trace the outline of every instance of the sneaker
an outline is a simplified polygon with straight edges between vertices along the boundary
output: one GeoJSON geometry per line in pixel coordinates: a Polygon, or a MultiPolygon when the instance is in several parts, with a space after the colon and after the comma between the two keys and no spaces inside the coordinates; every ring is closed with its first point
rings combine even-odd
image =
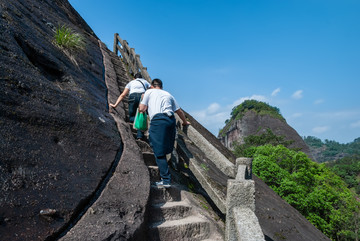
{"type": "Polygon", "coordinates": [[[162,180],[158,182],[155,182],[155,184],[159,189],[159,187],[163,187],[167,188],[171,187],[171,184],[164,184],[162,180]]]}

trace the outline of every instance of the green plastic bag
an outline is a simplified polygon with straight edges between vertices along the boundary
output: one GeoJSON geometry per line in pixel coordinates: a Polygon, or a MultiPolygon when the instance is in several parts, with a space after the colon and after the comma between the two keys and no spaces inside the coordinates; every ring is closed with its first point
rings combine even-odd
{"type": "Polygon", "coordinates": [[[143,131],[146,131],[147,129],[147,115],[144,111],[143,113],[138,111],[138,108],[137,110],[133,126],[134,128],[135,129],[143,131]]]}

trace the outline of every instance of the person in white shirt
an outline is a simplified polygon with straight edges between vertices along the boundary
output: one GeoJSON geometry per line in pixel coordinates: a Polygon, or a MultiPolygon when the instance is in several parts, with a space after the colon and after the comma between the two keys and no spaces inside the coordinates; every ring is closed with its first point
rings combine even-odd
{"type": "MultiPolygon", "coordinates": [[[[109,106],[113,108],[116,108],[119,103],[129,94],[128,103],[128,110],[129,120],[130,122],[134,122],[135,114],[136,116],[136,111],[139,105],[142,94],[150,87],[150,84],[144,79],[142,77],[141,73],[137,73],[135,76],[135,79],[131,81],[125,86],[124,90],[120,95],[117,100],[114,104],[110,103],[109,106]]],[[[144,133],[138,129],[137,134],[137,139],[143,139],[144,137],[144,133]]]]}
{"type": "Polygon", "coordinates": [[[178,114],[182,121],[184,126],[191,124],[186,119],[184,113],[180,108],[175,99],[171,94],[163,90],[162,81],[159,79],[154,79],[149,90],[146,91],[139,106],[139,111],[142,112],[148,111],[150,119],[149,137],[149,141],[154,153],[158,167],[160,172],[160,176],[162,180],[156,183],[157,186],[170,187],[171,177],[169,170],[168,164],[166,159],[166,155],[172,152],[174,146],[176,131],[176,122],[174,113],[178,114]]]}

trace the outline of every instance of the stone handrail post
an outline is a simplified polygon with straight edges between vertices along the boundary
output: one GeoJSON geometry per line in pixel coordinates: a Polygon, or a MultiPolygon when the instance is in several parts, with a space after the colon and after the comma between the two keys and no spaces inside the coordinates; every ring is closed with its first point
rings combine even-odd
{"type": "Polygon", "coordinates": [[[236,159],[236,167],[237,171],[236,178],[238,180],[252,179],[252,159],[250,158],[241,157],[236,159]],[[238,169],[241,168],[241,170],[238,169]]]}
{"type": "Polygon", "coordinates": [[[265,240],[259,223],[255,213],[255,182],[251,180],[252,176],[251,166],[252,164],[252,158],[238,158],[236,161],[237,173],[235,179],[228,179],[227,185],[226,210],[226,224],[225,241],[259,241],[265,240]]]}
{"type": "Polygon", "coordinates": [[[144,79],[145,79],[149,82],[151,82],[151,79],[147,71],[147,68],[143,66],[140,60],[140,55],[136,54],[134,48],[130,48],[127,41],[121,39],[118,33],[114,33],[114,39],[113,52],[117,55],[118,55],[118,51],[120,51],[121,56],[129,66],[129,71],[131,75],[135,75],[136,73],[141,72],[142,75],[144,79]]]}

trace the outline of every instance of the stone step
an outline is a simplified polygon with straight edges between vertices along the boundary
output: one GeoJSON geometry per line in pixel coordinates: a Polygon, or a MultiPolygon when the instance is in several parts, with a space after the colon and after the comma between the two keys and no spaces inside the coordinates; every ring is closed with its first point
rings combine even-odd
{"type": "Polygon", "coordinates": [[[150,211],[151,215],[150,220],[152,222],[158,222],[171,220],[182,219],[190,215],[191,215],[192,207],[185,201],[181,201],[177,202],[171,202],[161,203],[155,204],[150,207],[150,211]]]}
{"type": "Polygon", "coordinates": [[[172,185],[171,187],[167,188],[159,188],[154,185],[151,185],[150,192],[150,199],[153,205],[154,204],[165,203],[171,201],[181,201],[181,190],[180,190],[175,186],[177,185],[172,185]]]}
{"type": "Polygon", "coordinates": [[[152,183],[155,182],[160,181],[160,173],[158,167],[159,166],[148,166],[148,168],[150,176],[150,180],[152,183]]]}
{"type": "Polygon", "coordinates": [[[224,241],[224,238],[218,234],[214,234],[216,235],[211,235],[209,238],[201,240],[202,241],[224,241]]]}
{"type": "Polygon", "coordinates": [[[136,142],[138,145],[141,151],[144,152],[153,153],[153,151],[148,142],[141,140],[136,140],[136,142]]]}
{"type": "Polygon", "coordinates": [[[143,158],[145,162],[146,165],[149,166],[157,166],[154,154],[151,152],[143,152],[143,158]]]}
{"type": "Polygon", "coordinates": [[[150,240],[156,241],[175,240],[187,240],[198,241],[209,238],[210,232],[210,223],[202,218],[195,216],[190,216],[183,219],[178,220],[174,220],[156,223],[152,224],[149,228],[149,232],[150,240]]]}

